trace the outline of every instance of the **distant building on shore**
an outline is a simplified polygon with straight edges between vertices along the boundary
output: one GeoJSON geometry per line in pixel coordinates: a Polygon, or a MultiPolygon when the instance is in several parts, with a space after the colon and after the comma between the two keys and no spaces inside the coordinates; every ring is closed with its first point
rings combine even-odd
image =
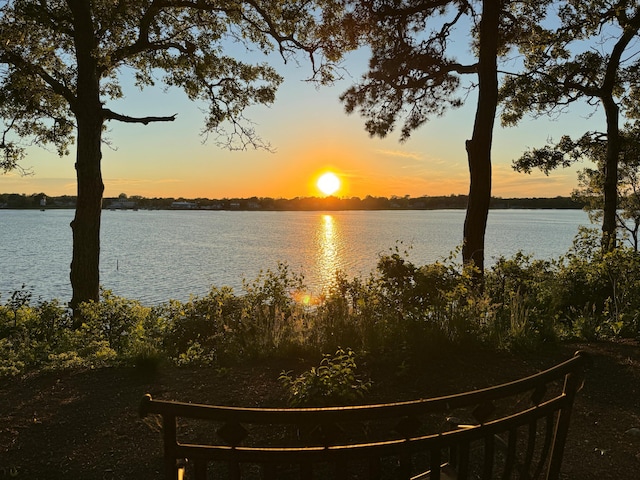
{"type": "Polygon", "coordinates": [[[181,209],[185,210],[193,209],[197,209],[198,207],[197,203],[193,202],[183,201],[175,201],[171,203],[171,208],[174,209],[181,209]]]}
{"type": "Polygon", "coordinates": [[[121,199],[110,203],[109,205],[109,209],[114,210],[136,209],[138,204],[134,201],[121,199]]]}

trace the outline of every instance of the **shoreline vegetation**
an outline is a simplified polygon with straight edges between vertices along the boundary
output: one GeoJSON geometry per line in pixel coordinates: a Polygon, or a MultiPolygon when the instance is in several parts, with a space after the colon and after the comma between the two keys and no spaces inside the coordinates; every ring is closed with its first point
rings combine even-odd
{"type": "MultiPolygon", "coordinates": [[[[207,198],[175,198],[171,197],[161,198],[148,198],[136,195],[128,196],[124,193],[116,197],[104,197],[102,204],[103,209],[116,210],[154,209],[171,210],[292,211],[389,210],[425,210],[448,209],[467,209],[468,195],[431,196],[412,197],[408,196],[372,197],[374,196],[341,198],[335,196],[321,197],[298,197],[290,199],[265,197],[211,199],[207,198]]],[[[76,196],[48,196],[43,193],[27,195],[23,194],[0,194],[0,209],[55,209],[76,208],[76,196]]],[[[559,196],[551,197],[509,198],[491,197],[490,209],[582,209],[586,204],[571,197],[559,196]]]]}
{"type": "Polygon", "coordinates": [[[417,266],[400,253],[380,256],[375,270],[367,277],[349,278],[339,270],[322,295],[310,296],[303,277],[291,271],[288,265],[280,262],[277,269],[261,272],[256,279],[243,281],[242,293],[225,286],[212,286],[207,294],[181,302],[174,299],[153,307],[103,291],[101,300],[80,305],[81,325],[77,324],[69,309],[57,299],[34,302],[27,288],[0,297],[0,378],[18,376],[28,372],[125,365],[154,369],[166,362],[178,366],[221,366],[243,359],[315,357],[346,348],[393,366],[419,358],[426,349],[433,353],[451,349],[486,348],[497,351],[530,352],[563,341],[593,341],[624,338],[640,340],[640,253],[622,245],[612,252],[601,252],[595,232],[581,231],[570,250],[559,259],[539,260],[520,253],[510,258],[501,257],[485,274],[484,290],[473,288],[473,268],[458,265],[452,260],[417,266]]]}

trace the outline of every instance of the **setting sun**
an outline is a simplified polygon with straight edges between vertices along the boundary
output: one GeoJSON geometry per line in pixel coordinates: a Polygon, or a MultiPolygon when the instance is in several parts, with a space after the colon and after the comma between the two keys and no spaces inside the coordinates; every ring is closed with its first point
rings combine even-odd
{"type": "Polygon", "coordinates": [[[340,187],[340,179],[333,173],[329,172],[324,174],[320,176],[317,182],[317,186],[321,192],[327,195],[331,195],[337,191],[340,187]]]}

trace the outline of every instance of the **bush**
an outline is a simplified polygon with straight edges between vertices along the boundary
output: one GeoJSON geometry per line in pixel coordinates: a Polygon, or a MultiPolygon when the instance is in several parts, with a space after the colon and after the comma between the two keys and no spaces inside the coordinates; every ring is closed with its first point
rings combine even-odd
{"type": "Polygon", "coordinates": [[[566,286],[562,291],[564,295],[560,307],[565,334],[592,339],[610,338],[619,336],[640,337],[640,325],[638,321],[640,309],[640,253],[628,247],[619,247],[606,253],[599,249],[585,252],[583,237],[578,237],[573,250],[567,255],[564,266],[558,273],[558,283],[562,282],[566,286]]]}
{"type": "Polygon", "coordinates": [[[101,302],[86,302],[79,306],[79,316],[82,320],[81,328],[91,332],[97,338],[103,339],[114,350],[120,354],[126,355],[139,337],[145,334],[144,326],[148,321],[148,317],[154,312],[151,308],[143,306],[139,301],[131,300],[116,296],[109,290],[103,290],[101,294],[101,302]]]}
{"type": "Polygon", "coordinates": [[[200,367],[211,366],[215,364],[216,360],[215,352],[212,350],[205,350],[198,341],[192,342],[184,353],[180,353],[178,357],[175,361],[178,366],[193,366],[200,367]]]}
{"type": "Polygon", "coordinates": [[[288,401],[291,406],[322,406],[341,405],[351,403],[361,398],[371,385],[371,381],[364,381],[356,375],[357,366],[355,359],[355,353],[349,348],[345,349],[338,349],[334,355],[325,354],[318,367],[313,367],[308,371],[294,378],[290,372],[283,372],[279,377],[282,384],[288,391],[288,401]]]}
{"type": "Polygon", "coordinates": [[[163,351],[160,350],[157,345],[152,342],[140,341],[133,345],[130,354],[130,360],[135,368],[139,370],[141,373],[151,375],[156,373],[162,364],[166,361],[166,357],[163,351]]]}
{"type": "Polygon", "coordinates": [[[500,349],[516,351],[531,351],[544,342],[555,341],[557,337],[556,318],[558,289],[556,285],[558,262],[543,260],[534,260],[529,256],[519,252],[509,259],[499,257],[493,267],[485,273],[485,291],[492,304],[493,314],[491,321],[486,324],[485,333],[490,344],[500,349]]]}
{"type": "Polygon", "coordinates": [[[0,376],[15,376],[28,370],[41,367],[49,363],[50,356],[68,348],[66,339],[71,322],[69,311],[59,305],[58,301],[43,302],[37,305],[30,305],[31,294],[23,289],[13,293],[5,305],[0,306],[0,376]]]}
{"type": "Polygon", "coordinates": [[[397,253],[380,257],[377,271],[364,281],[357,278],[350,282],[340,275],[317,314],[316,323],[321,330],[320,336],[326,340],[325,349],[342,344],[349,344],[378,358],[384,358],[386,362],[401,363],[409,357],[424,357],[425,352],[436,352],[447,349],[454,344],[468,345],[477,341],[480,323],[489,306],[485,298],[472,287],[472,272],[448,262],[417,267],[397,253]]]}
{"type": "Polygon", "coordinates": [[[275,271],[261,272],[253,282],[243,282],[243,308],[241,321],[235,325],[238,341],[245,354],[254,357],[271,356],[277,353],[295,352],[306,346],[308,327],[314,323],[308,319],[309,307],[304,301],[296,300],[304,297],[307,290],[303,276],[293,273],[285,263],[279,263],[275,271]]]}
{"type": "Polygon", "coordinates": [[[164,340],[164,347],[169,356],[176,358],[185,352],[195,342],[209,350],[225,350],[225,345],[231,342],[232,326],[241,313],[241,305],[233,294],[232,290],[227,288],[220,289],[212,288],[206,297],[200,298],[194,297],[184,304],[176,301],[172,301],[161,309],[161,315],[166,318],[168,327],[164,340]]]}

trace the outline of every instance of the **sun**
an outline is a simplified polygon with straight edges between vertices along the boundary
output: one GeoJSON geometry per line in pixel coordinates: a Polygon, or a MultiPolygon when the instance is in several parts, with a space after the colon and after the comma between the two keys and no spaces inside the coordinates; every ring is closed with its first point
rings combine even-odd
{"type": "Polygon", "coordinates": [[[327,195],[331,195],[337,191],[340,187],[341,182],[337,175],[331,172],[328,172],[319,177],[317,181],[317,186],[321,192],[327,195]]]}

